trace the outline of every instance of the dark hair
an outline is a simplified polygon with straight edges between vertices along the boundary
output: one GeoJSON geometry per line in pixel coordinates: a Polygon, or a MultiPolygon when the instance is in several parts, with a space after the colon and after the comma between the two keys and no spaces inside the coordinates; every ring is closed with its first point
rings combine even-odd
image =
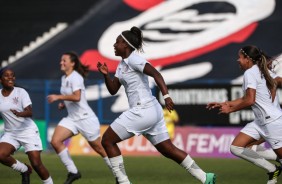
{"type": "Polygon", "coordinates": [[[135,49],[140,52],[144,52],[143,47],[143,36],[142,31],[138,28],[134,26],[129,30],[124,31],[121,33],[124,38],[125,36],[125,38],[132,46],[131,45],[132,50],[136,50],[135,49]]]}
{"type": "Polygon", "coordinates": [[[268,61],[271,61],[273,58],[267,55],[261,50],[258,47],[250,45],[251,46],[246,46],[241,49],[240,51],[244,56],[248,58],[255,64],[257,64],[259,69],[261,73],[261,76],[265,78],[267,86],[270,91],[274,89],[276,86],[275,80],[271,77],[269,72],[268,65],[268,61]]]}
{"type": "Polygon", "coordinates": [[[85,78],[89,72],[89,66],[83,65],[80,60],[78,55],[74,52],[72,51],[68,51],[70,52],[65,52],[64,55],[68,55],[70,56],[70,60],[75,63],[74,67],[74,71],[75,70],[85,78]]]}
{"type": "Polygon", "coordinates": [[[11,69],[7,67],[4,67],[0,69],[0,77],[1,79],[3,75],[6,70],[11,69]]]}

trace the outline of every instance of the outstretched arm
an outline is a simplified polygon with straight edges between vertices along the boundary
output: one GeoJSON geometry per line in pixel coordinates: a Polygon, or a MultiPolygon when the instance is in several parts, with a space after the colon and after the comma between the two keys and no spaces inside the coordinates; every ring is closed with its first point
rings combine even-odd
{"type": "Polygon", "coordinates": [[[219,108],[219,113],[227,114],[238,111],[245,108],[250,106],[254,104],[255,102],[256,90],[254,89],[249,88],[246,90],[246,94],[242,97],[231,101],[221,102],[222,103],[217,102],[213,102],[206,105],[209,110],[215,108],[219,108]]]}
{"type": "Polygon", "coordinates": [[[108,90],[111,95],[115,95],[118,91],[121,85],[118,79],[119,78],[114,77],[113,81],[110,77],[106,63],[102,64],[99,62],[98,61],[97,66],[98,70],[103,74],[105,81],[106,86],[108,90]]]}
{"type": "MultiPolygon", "coordinates": [[[[152,77],[153,77],[163,96],[167,95],[168,94],[168,90],[164,80],[161,74],[152,66],[148,63],[146,63],[144,68],[143,73],[152,77]]],[[[165,98],[165,103],[166,107],[169,111],[173,110],[174,104],[171,98],[169,97],[167,98],[165,98]]]]}
{"type": "Polygon", "coordinates": [[[81,95],[81,90],[76,90],[78,91],[74,91],[71,95],[53,94],[47,96],[47,98],[48,102],[51,103],[52,103],[59,100],[64,100],[76,102],[80,101],[81,95]]]}

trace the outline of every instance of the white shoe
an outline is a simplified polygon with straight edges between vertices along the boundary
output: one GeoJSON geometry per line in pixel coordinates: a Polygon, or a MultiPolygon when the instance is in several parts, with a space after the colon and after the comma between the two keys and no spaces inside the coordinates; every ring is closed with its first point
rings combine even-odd
{"type": "Polygon", "coordinates": [[[272,179],[274,180],[268,180],[267,184],[276,184],[277,183],[277,179],[272,179]]]}

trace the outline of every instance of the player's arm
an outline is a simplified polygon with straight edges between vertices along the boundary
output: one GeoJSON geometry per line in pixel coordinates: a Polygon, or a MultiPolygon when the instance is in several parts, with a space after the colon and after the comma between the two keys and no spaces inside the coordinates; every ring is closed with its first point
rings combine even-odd
{"type": "Polygon", "coordinates": [[[256,91],[255,89],[249,88],[246,91],[245,95],[241,98],[236,99],[231,101],[226,101],[225,104],[224,102],[220,108],[220,113],[224,113],[229,114],[227,113],[235,112],[250,106],[254,104],[255,103],[256,91]]]}
{"type": "Polygon", "coordinates": [[[98,61],[97,66],[98,70],[103,74],[106,86],[108,90],[111,95],[115,95],[117,93],[121,86],[121,83],[120,83],[118,78],[116,77],[115,76],[113,80],[112,80],[109,74],[107,65],[106,64],[106,63],[103,64],[99,62],[98,61]]]}
{"type": "Polygon", "coordinates": [[[281,77],[277,77],[273,80],[275,80],[278,87],[282,87],[282,78],[281,77]]]}
{"type": "MultiPolygon", "coordinates": [[[[159,88],[163,96],[168,94],[168,90],[164,80],[161,74],[152,66],[148,63],[146,63],[144,68],[143,73],[147,75],[152,77],[159,88]]],[[[173,110],[174,103],[170,97],[169,97],[165,99],[165,103],[166,107],[169,111],[173,110]]]]}
{"type": "Polygon", "coordinates": [[[32,117],[32,108],[30,104],[29,106],[25,107],[23,111],[21,112],[19,112],[15,110],[11,109],[10,111],[15,115],[18,117],[32,117]]]}
{"type": "Polygon", "coordinates": [[[81,95],[81,91],[80,89],[75,91],[70,95],[54,94],[49,95],[48,94],[47,99],[49,103],[53,103],[54,101],[63,100],[76,102],[80,101],[81,95]]]}

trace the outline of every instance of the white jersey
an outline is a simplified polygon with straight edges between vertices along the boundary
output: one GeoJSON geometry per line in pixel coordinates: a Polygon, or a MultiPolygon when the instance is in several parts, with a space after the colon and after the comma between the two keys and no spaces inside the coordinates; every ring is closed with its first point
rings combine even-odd
{"type": "MultiPolygon", "coordinates": [[[[276,95],[273,104],[274,102],[274,106],[275,105],[282,111],[279,101],[279,96],[277,92],[276,91],[276,95]]],[[[277,75],[277,74],[272,71],[269,70],[270,76],[274,79],[280,76],[277,75]]]]}
{"type": "Polygon", "coordinates": [[[69,101],[65,100],[64,102],[68,112],[68,117],[72,120],[76,121],[78,120],[87,118],[94,115],[96,116],[95,114],[88,104],[86,99],[84,81],[83,77],[76,71],[75,70],[68,76],[62,76],[61,88],[60,90],[61,94],[66,95],[70,95],[74,92],[78,90],[81,90],[81,95],[80,100],[79,102],[69,101]]]}
{"type": "Polygon", "coordinates": [[[27,92],[23,88],[15,87],[14,88],[12,92],[11,92],[9,96],[5,97],[2,94],[2,90],[1,88],[0,95],[0,112],[2,117],[4,121],[4,131],[8,132],[19,131],[30,129],[37,129],[36,125],[32,119],[28,117],[18,117],[9,110],[13,109],[19,112],[20,112],[24,111],[24,107],[25,108],[32,104],[31,100],[27,92]]]}
{"type": "Polygon", "coordinates": [[[136,54],[132,52],[128,58],[122,60],[119,64],[116,71],[115,76],[119,79],[120,83],[124,86],[130,108],[139,105],[143,106],[154,100],[155,98],[152,94],[151,90],[149,86],[148,76],[143,73],[144,68],[146,63],[148,63],[145,59],[136,54]]]}
{"type": "Polygon", "coordinates": [[[255,122],[260,123],[258,124],[263,125],[271,122],[279,118],[282,114],[281,110],[272,102],[272,100],[270,92],[267,87],[265,78],[261,76],[260,70],[256,64],[249,69],[245,71],[244,76],[244,80],[243,87],[244,93],[248,88],[255,89],[256,91],[256,95],[255,104],[251,106],[255,116],[255,122]]]}

